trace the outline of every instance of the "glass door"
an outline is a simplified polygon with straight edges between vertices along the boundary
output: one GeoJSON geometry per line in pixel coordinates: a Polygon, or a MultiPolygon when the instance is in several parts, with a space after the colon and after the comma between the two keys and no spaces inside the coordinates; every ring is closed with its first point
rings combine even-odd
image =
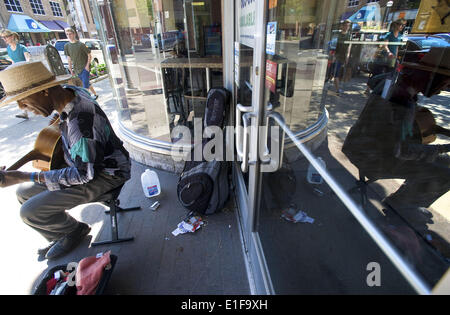
{"type": "MultiPolygon", "coordinates": [[[[449,41],[434,35],[423,39],[419,33],[448,32],[448,22],[439,24],[438,12],[426,1],[407,1],[392,5],[392,1],[286,0],[267,0],[257,6],[257,10],[263,10],[264,29],[254,32],[257,43],[263,45],[254,55],[254,62],[259,52],[264,58],[260,62],[260,78],[254,76],[252,100],[254,107],[242,119],[254,117],[259,130],[250,134],[250,152],[262,152],[241,165],[242,171],[249,169],[247,184],[250,213],[249,252],[254,264],[259,264],[259,292],[282,294],[394,294],[429,293],[447,271],[449,253],[448,212],[442,211],[449,203],[448,116],[442,114],[441,109],[449,97],[450,75],[448,63],[450,50],[449,41]],[[425,111],[436,119],[433,136],[428,138],[421,125],[425,111]],[[272,134],[277,125],[283,133],[272,134]],[[277,147],[279,155],[272,153],[277,147]]],[[[241,15],[241,24],[246,25],[247,19],[241,15]]]]}
{"type": "Polygon", "coordinates": [[[261,163],[259,154],[261,134],[259,126],[262,126],[264,111],[262,107],[262,100],[264,88],[265,10],[265,0],[247,1],[236,0],[234,4],[235,21],[234,48],[234,78],[233,87],[235,135],[235,145],[238,162],[234,164],[233,177],[236,188],[236,193],[242,228],[248,265],[251,274],[250,285],[255,293],[264,294],[272,291],[270,279],[264,267],[264,255],[261,250],[258,234],[255,229],[256,216],[258,207],[258,185],[261,172],[261,163]]]}

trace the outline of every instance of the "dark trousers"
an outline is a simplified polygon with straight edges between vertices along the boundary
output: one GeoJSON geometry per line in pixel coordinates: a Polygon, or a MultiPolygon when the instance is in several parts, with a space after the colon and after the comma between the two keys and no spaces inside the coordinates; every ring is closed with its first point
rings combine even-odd
{"type": "Polygon", "coordinates": [[[42,235],[49,241],[57,240],[76,229],[78,225],[77,221],[65,211],[71,209],[79,205],[93,202],[107,192],[123,184],[128,179],[123,177],[111,176],[100,172],[93,180],[86,184],[73,186],[63,189],[55,191],[49,191],[44,184],[30,183],[21,184],[16,191],[17,197],[21,205],[20,214],[23,221],[42,235]]]}
{"type": "Polygon", "coordinates": [[[435,161],[431,163],[416,161],[405,161],[392,170],[389,174],[391,178],[402,178],[406,180],[399,189],[384,200],[395,208],[428,207],[450,189],[450,157],[446,155],[440,155],[435,161]]]}

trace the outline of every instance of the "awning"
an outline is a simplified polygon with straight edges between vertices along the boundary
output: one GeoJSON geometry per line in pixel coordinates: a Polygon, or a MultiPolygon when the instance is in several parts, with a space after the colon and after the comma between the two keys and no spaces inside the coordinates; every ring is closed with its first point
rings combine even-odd
{"type": "Polygon", "coordinates": [[[42,33],[44,32],[47,33],[52,31],[40,23],[30,17],[26,15],[11,14],[10,17],[8,25],[8,29],[15,32],[34,33],[42,33]]]}
{"type": "Polygon", "coordinates": [[[353,13],[354,12],[346,12],[341,15],[341,19],[339,20],[343,21],[349,18],[353,13]]]}
{"type": "Polygon", "coordinates": [[[381,18],[380,9],[379,5],[375,3],[364,6],[351,16],[348,19],[355,23],[360,22],[381,22],[381,18]]]}
{"type": "Polygon", "coordinates": [[[54,32],[64,32],[64,28],[63,28],[53,21],[40,20],[38,21],[49,29],[54,32]]]}
{"type": "Polygon", "coordinates": [[[54,22],[63,28],[63,30],[66,28],[70,28],[70,25],[64,21],[58,20],[54,20],[54,22]]]}

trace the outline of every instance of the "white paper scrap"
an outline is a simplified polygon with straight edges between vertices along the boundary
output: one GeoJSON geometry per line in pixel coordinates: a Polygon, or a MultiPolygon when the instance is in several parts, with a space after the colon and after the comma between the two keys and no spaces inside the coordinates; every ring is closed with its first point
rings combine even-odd
{"type": "Polygon", "coordinates": [[[177,227],[172,233],[175,237],[176,236],[180,234],[184,234],[190,232],[192,233],[199,229],[202,224],[203,226],[203,220],[199,217],[191,217],[188,222],[184,221],[180,222],[177,227]]]}
{"type": "Polygon", "coordinates": [[[296,223],[300,222],[307,223],[314,223],[314,219],[310,217],[304,212],[300,210],[297,211],[292,208],[282,212],[282,217],[291,222],[296,223]]]}

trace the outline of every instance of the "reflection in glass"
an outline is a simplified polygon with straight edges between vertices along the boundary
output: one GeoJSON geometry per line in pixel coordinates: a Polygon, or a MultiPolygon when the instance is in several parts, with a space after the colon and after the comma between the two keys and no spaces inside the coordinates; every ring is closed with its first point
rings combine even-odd
{"type": "MultiPolygon", "coordinates": [[[[329,114],[327,138],[319,147],[312,147],[313,154],[325,160],[327,171],[362,208],[364,213],[392,243],[432,288],[449,268],[450,255],[449,212],[450,199],[449,118],[448,106],[450,98],[450,44],[446,41],[450,20],[438,27],[440,21],[431,19],[424,22],[423,17],[430,16],[433,9],[426,1],[401,1],[388,8],[384,1],[367,3],[363,1],[348,8],[348,1],[268,0],[268,25],[276,23],[277,31],[274,51],[266,52],[265,106],[270,103],[284,118],[290,129],[295,133],[311,126],[326,109],[329,114]]],[[[283,166],[278,172],[262,174],[261,205],[258,230],[275,292],[284,294],[369,292],[413,293],[410,286],[356,222],[328,184],[312,184],[307,178],[309,163],[295,146],[287,146],[284,152],[283,166]],[[384,289],[370,288],[365,284],[365,269],[369,260],[381,263],[386,271],[384,289]],[[300,218],[303,211],[313,221],[293,223],[292,217],[300,218]]]]}
{"type": "Polygon", "coordinates": [[[101,10],[111,43],[115,47],[114,52],[117,57],[113,63],[112,73],[121,103],[122,115],[122,123],[129,129],[140,135],[151,139],[164,141],[169,143],[176,139],[171,139],[171,130],[178,125],[193,127],[193,117],[203,117],[207,91],[213,87],[222,85],[222,71],[221,8],[220,1],[208,1],[197,2],[178,0],[165,1],[160,0],[148,1],[137,0],[131,1],[113,0],[105,4],[101,10]]]}

